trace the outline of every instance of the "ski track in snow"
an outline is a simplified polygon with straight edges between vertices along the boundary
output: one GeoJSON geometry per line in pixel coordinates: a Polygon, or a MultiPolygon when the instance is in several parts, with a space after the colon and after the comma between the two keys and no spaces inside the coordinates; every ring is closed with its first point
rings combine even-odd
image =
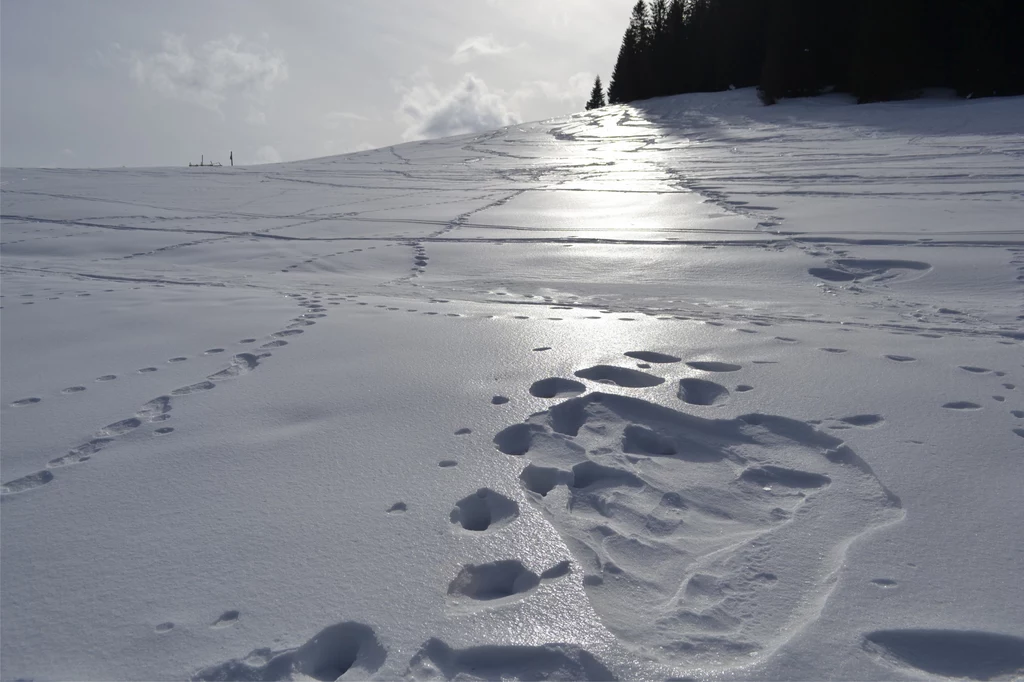
{"type": "MultiPolygon", "coordinates": [[[[123,443],[179,435],[188,425],[167,426],[179,401],[216,398],[219,385],[241,380],[280,353],[298,353],[324,319],[363,308],[382,315],[443,317],[457,335],[461,323],[487,318],[515,325],[598,321],[624,331],[637,321],[703,326],[785,350],[884,365],[893,373],[949,371],[966,393],[929,399],[937,421],[1002,410],[1011,434],[1024,438],[1020,368],[989,364],[983,352],[936,371],[926,345],[949,337],[1021,347],[1023,313],[1002,301],[987,308],[920,288],[950,270],[954,248],[987,268],[1004,258],[1017,293],[1024,293],[1024,254],[1020,230],[942,227],[926,234],[871,223],[834,233],[785,216],[798,199],[883,200],[914,208],[931,201],[972,201],[983,207],[1024,199],[1019,136],[975,135],[961,146],[864,125],[839,133],[814,118],[781,122],[758,110],[721,129],[716,105],[680,112],[671,99],[639,107],[613,107],[556,121],[267,169],[222,170],[235,204],[184,206],[158,191],[129,194],[103,182],[117,177],[142,187],[193,183],[195,176],[168,170],[36,171],[3,187],[4,310],[16,305],[43,316],[48,305],[101,304],[127,291],[257,291],[289,296],[302,310],[271,332],[214,341],[189,355],[152,357],[70,385],[58,382],[4,403],[18,414],[86,400],[100,388],[173,375],[159,395],[68,443],[66,450],[0,486],[4,503],[46,493],[82,464],[123,443]],[[619,293],[601,279],[616,268],[615,249],[638,249],[643,258],[785,257],[792,283],[830,305],[830,314],[756,300],[733,306],[727,294],[619,293]],[[866,354],[856,343],[818,346],[767,328],[794,324],[845,332],[881,330],[892,337],[891,352],[866,354]],[[693,200],[715,220],[662,224],[669,211],[648,222],[615,212],[623,196],[631,202],[693,200]],[[515,264],[494,272],[458,268],[520,248],[541,264],[521,277],[515,264]],[[571,256],[585,250],[610,264],[573,292],[571,256]],[[597,203],[586,219],[600,224],[604,209],[625,225],[566,225],[564,218],[589,202],[597,203]],[[213,372],[188,372],[198,358],[231,356],[213,372]],[[80,244],[76,258],[52,257],[50,244],[80,244]]],[[[494,410],[511,410],[524,400],[546,401],[544,409],[494,431],[454,424],[448,433],[455,444],[493,435],[493,456],[518,469],[518,494],[494,484],[453,500],[447,525],[467,546],[499,541],[502,533],[528,527],[527,511],[541,514],[571,555],[540,565],[504,555],[452,565],[448,583],[435,586],[454,619],[508,613],[539,596],[579,585],[610,640],[595,645],[558,641],[476,643],[470,638],[429,637],[415,651],[395,652],[382,625],[340,619],[290,646],[261,646],[242,656],[188,670],[194,680],[364,679],[384,671],[414,679],[610,679],[617,676],[739,669],[764,661],[813,626],[839,582],[854,542],[904,519],[910,511],[839,434],[886,433],[890,415],[870,406],[812,420],[755,412],[720,417],[740,403],[775,390],[753,379],[752,368],[779,360],[737,360],[680,346],[626,351],[617,362],[579,362],[563,375],[539,375],[490,398],[494,410]],[[619,649],[640,662],[623,664],[619,649]]],[[[924,625],[862,632],[855,647],[882,670],[976,679],[1009,678],[1024,671],[1024,641],[1007,634],[924,625]]],[[[205,622],[211,636],[244,629],[246,611],[232,608],[205,622]]],[[[419,511],[414,503],[383,498],[379,511],[400,525],[419,511]]],[[[430,465],[458,475],[467,461],[437,454],[430,465]]],[[[153,622],[152,633],[169,639],[184,628],[174,621],[153,622]]],[[[898,592],[900,581],[879,576],[870,589],[898,592]]],[[[525,349],[538,357],[566,351],[554,343],[525,349]]],[[[636,271],[612,283],[630,287],[636,271]]]]}

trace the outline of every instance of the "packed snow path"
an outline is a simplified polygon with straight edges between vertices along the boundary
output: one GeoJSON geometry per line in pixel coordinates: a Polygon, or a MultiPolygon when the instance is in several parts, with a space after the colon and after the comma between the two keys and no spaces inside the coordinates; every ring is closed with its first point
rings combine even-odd
{"type": "Polygon", "coordinates": [[[2,670],[3,679],[659,678],[818,679],[1012,678],[1024,674],[1024,493],[1024,134],[1024,100],[933,100],[862,107],[831,97],[760,107],[751,91],[667,98],[473,135],[303,162],[248,168],[2,170],[2,205],[2,670]]]}

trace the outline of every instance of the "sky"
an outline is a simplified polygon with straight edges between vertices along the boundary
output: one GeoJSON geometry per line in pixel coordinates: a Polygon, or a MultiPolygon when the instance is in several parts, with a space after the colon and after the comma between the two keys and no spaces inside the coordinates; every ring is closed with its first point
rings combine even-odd
{"type": "Polygon", "coordinates": [[[1,0],[0,5],[0,166],[48,167],[177,166],[205,159],[246,165],[320,157],[538,120],[582,110],[597,74],[606,85],[634,0],[174,0],[1,0]]]}

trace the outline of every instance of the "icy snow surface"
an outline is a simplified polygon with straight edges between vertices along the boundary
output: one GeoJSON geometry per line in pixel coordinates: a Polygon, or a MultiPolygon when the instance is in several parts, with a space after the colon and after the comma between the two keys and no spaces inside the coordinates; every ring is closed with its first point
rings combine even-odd
{"type": "Polygon", "coordinates": [[[6,679],[692,678],[697,679],[1011,679],[1024,673],[1024,135],[1024,99],[938,100],[859,106],[835,97],[762,107],[748,91],[660,99],[491,132],[303,162],[258,167],[2,171],[2,678],[6,679]]]}

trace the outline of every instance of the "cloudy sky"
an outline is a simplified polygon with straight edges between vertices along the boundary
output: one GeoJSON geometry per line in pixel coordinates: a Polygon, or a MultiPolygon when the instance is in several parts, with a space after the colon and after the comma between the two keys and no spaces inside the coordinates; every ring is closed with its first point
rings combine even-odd
{"type": "Polygon", "coordinates": [[[537,120],[582,109],[596,74],[607,80],[634,0],[133,0],[0,0],[0,163],[4,166],[52,166],[81,167],[182,165],[201,156],[227,163],[228,150],[234,151],[236,165],[317,157],[537,120]]]}

